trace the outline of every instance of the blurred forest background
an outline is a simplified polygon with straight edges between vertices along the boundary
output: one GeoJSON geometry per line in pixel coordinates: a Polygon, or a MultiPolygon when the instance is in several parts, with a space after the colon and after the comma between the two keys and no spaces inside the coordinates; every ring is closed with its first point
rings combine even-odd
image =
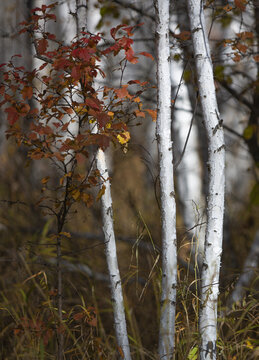
{"type": "MultiPolygon", "coordinates": [[[[259,109],[258,64],[259,7],[257,1],[234,1],[212,0],[206,2],[206,17],[211,47],[219,107],[225,130],[226,154],[226,194],[224,236],[219,305],[219,359],[257,359],[259,355],[258,269],[259,249],[259,186],[258,115],[259,109]]],[[[42,178],[58,171],[47,160],[28,162],[26,149],[5,138],[6,123],[5,114],[0,112],[0,254],[0,292],[0,359],[55,359],[55,332],[53,328],[53,310],[56,293],[56,249],[49,236],[55,226],[55,219],[42,211],[37,202],[41,196],[42,178]]],[[[147,116],[130,125],[131,139],[127,146],[110,147],[108,153],[112,190],[115,228],[120,271],[122,278],[131,348],[133,359],[156,359],[158,331],[161,270],[160,213],[158,197],[159,192],[155,122],[147,116]]],[[[177,224],[179,256],[176,327],[176,359],[196,359],[198,339],[197,318],[199,302],[199,259],[206,220],[204,213],[207,188],[206,160],[207,156],[206,138],[196,97],[195,76],[187,13],[184,2],[172,2],[171,41],[172,83],[173,90],[172,107],[172,122],[176,171],[177,224]],[[191,134],[186,143],[191,121],[191,134]],[[194,243],[200,244],[194,251],[194,243]]],[[[88,208],[79,203],[68,216],[64,231],[72,234],[62,244],[63,262],[65,337],[66,359],[116,359],[117,350],[113,327],[112,311],[103,242],[100,201],[88,208]]],[[[154,20],[154,6],[152,1],[124,0],[87,0],[85,28],[92,33],[101,32],[107,42],[111,41],[110,29],[119,24],[144,24],[134,30],[134,52],[147,51],[155,57],[154,20]]],[[[41,63],[34,56],[34,49],[27,35],[18,35],[19,23],[30,16],[31,8],[51,3],[43,0],[11,0],[0,2],[0,40],[1,44],[0,63],[6,63],[13,54],[21,54],[23,65],[29,70],[41,63]]],[[[140,59],[137,65],[128,64],[123,74],[124,80],[137,79],[155,86],[143,95],[141,101],[150,109],[156,109],[156,62],[146,57],[140,59]]],[[[49,31],[55,33],[57,38],[69,43],[76,34],[75,14],[85,2],[77,0],[62,0],[55,10],[57,20],[49,31]]],[[[119,86],[121,73],[108,71],[118,64],[108,63],[106,83],[114,87],[119,86]]]]}

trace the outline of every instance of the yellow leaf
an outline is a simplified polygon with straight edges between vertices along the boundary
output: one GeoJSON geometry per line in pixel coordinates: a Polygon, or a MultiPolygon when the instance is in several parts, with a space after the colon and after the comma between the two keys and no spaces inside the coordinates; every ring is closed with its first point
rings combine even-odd
{"type": "Polygon", "coordinates": [[[86,203],[89,201],[90,195],[85,193],[83,193],[82,196],[82,201],[86,203]]]}
{"type": "Polygon", "coordinates": [[[100,199],[103,195],[105,192],[106,187],[104,184],[101,189],[100,189],[96,198],[97,201],[100,200],[100,199]]]}
{"type": "Polygon", "coordinates": [[[130,139],[130,133],[128,131],[124,131],[123,133],[118,135],[117,138],[120,144],[126,144],[130,139]]]}
{"type": "Polygon", "coordinates": [[[252,350],[253,348],[253,347],[250,341],[248,340],[246,340],[246,347],[252,350]]]}
{"type": "Polygon", "coordinates": [[[115,116],[114,115],[114,113],[110,111],[109,110],[108,115],[111,117],[115,116]]]}
{"type": "Polygon", "coordinates": [[[78,105],[80,106],[75,107],[75,111],[79,114],[87,113],[88,111],[85,106],[86,105],[81,106],[83,105],[78,105]]]}
{"type": "Polygon", "coordinates": [[[78,190],[74,190],[72,193],[72,197],[73,197],[76,202],[80,196],[80,191],[78,190]]]}

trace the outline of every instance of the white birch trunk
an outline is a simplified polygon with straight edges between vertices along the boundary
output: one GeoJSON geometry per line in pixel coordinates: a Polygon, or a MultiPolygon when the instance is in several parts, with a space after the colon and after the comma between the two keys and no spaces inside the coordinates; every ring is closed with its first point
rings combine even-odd
{"type": "Polygon", "coordinates": [[[209,184],[209,191],[207,207],[207,224],[205,244],[205,253],[202,271],[202,290],[199,322],[201,339],[200,359],[216,359],[217,317],[217,304],[219,289],[219,280],[220,264],[222,249],[223,225],[224,201],[225,167],[225,156],[224,135],[219,116],[213,76],[213,70],[203,10],[203,2],[195,0],[188,0],[188,7],[196,67],[199,92],[202,109],[208,140],[208,162],[209,184]]]}
{"type": "MultiPolygon", "coordinates": [[[[114,318],[114,322],[117,344],[119,348],[123,353],[124,357],[120,356],[120,359],[127,360],[131,360],[130,348],[128,339],[126,322],[124,305],[121,281],[117,258],[116,244],[114,231],[111,189],[108,171],[106,161],[106,156],[103,150],[100,147],[97,151],[96,160],[96,165],[104,182],[100,184],[100,188],[104,185],[106,188],[104,193],[101,198],[102,217],[105,246],[106,259],[107,263],[110,283],[114,318]]],[[[94,5],[96,1],[92,0],[88,1],[88,6],[87,29],[91,32],[95,33],[95,28],[100,15],[94,5]]],[[[92,130],[94,132],[98,131],[96,123],[92,130]]]]}
{"type": "Polygon", "coordinates": [[[110,186],[109,176],[106,164],[105,153],[100,148],[97,153],[97,167],[105,183],[105,192],[101,198],[102,211],[103,229],[105,240],[105,249],[111,288],[111,293],[114,315],[114,321],[117,343],[118,347],[123,351],[124,357],[123,359],[127,360],[131,359],[126,323],[122,290],[121,281],[117,259],[116,246],[113,223],[113,219],[112,202],[110,186]]]}
{"type": "Polygon", "coordinates": [[[157,68],[158,98],[157,135],[159,164],[161,211],[162,233],[162,283],[161,306],[160,324],[159,341],[159,355],[161,359],[168,360],[172,358],[174,350],[174,336],[176,295],[177,275],[177,253],[176,230],[176,209],[174,188],[173,167],[173,158],[171,134],[171,94],[170,71],[169,29],[169,0],[155,0],[156,16],[157,58],[158,63],[157,68]]]}
{"type": "MultiPolygon", "coordinates": [[[[203,192],[201,159],[198,152],[199,143],[197,126],[193,118],[195,115],[193,111],[189,95],[188,87],[182,79],[184,69],[182,60],[174,61],[172,55],[171,64],[171,85],[174,93],[172,94],[173,98],[177,93],[177,97],[174,104],[175,108],[173,114],[173,129],[175,142],[174,151],[174,156],[178,155],[179,165],[176,170],[178,195],[181,205],[184,224],[186,229],[192,229],[189,233],[194,239],[194,245],[193,254],[195,258],[195,262],[201,266],[203,262],[205,234],[205,225],[201,225],[194,227],[198,224],[202,224],[207,221],[204,212],[204,207],[205,201],[203,192]],[[182,155],[191,125],[191,130],[184,155],[182,155]]],[[[173,32],[176,33],[178,25],[176,16],[174,13],[170,19],[170,27],[173,32]]],[[[179,54],[182,58],[184,55],[180,47],[172,46],[171,55],[179,54]]]]}

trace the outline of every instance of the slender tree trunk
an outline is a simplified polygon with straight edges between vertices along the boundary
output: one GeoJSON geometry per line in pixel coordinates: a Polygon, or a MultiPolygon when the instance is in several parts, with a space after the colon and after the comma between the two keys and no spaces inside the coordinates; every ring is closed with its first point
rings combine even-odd
{"type": "Polygon", "coordinates": [[[123,360],[129,360],[131,359],[129,343],[128,339],[122,291],[121,280],[118,266],[113,221],[112,201],[111,194],[109,176],[106,164],[105,153],[100,148],[97,153],[97,167],[105,183],[100,185],[106,187],[105,192],[101,198],[102,211],[103,229],[105,240],[105,249],[110,281],[112,301],[114,314],[114,321],[117,343],[118,347],[123,351],[124,356],[123,360]]]}
{"type": "MultiPolygon", "coordinates": [[[[205,202],[203,190],[201,161],[198,150],[199,142],[197,125],[195,121],[197,104],[194,104],[194,110],[192,106],[187,85],[183,79],[184,65],[182,60],[174,61],[173,59],[175,54],[180,55],[184,58],[184,54],[180,47],[173,47],[171,50],[171,83],[174,101],[173,117],[172,124],[173,128],[174,150],[175,164],[176,162],[175,170],[177,182],[176,187],[182,215],[186,230],[191,229],[189,232],[189,238],[194,238],[194,249],[192,249],[192,253],[195,266],[199,265],[199,269],[202,264],[204,253],[205,229],[205,225],[197,225],[206,222],[206,217],[204,214],[204,206],[205,202]]],[[[170,18],[170,29],[175,32],[181,19],[177,18],[176,11],[170,18]]]]}
{"type": "Polygon", "coordinates": [[[222,250],[224,199],[225,169],[225,156],[224,135],[221,121],[219,115],[216,97],[213,75],[213,67],[211,59],[203,9],[203,2],[195,0],[188,0],[188,7],[196,67],[198,86],[203,115],[208,139],[208,158],[209,190],[207,208],[207,223],[205,243],[205,253],[202,271],[202,289],[199,324],[201,337],[200,359],[216,359],[217,317],[217,304],[219,289],[219,283],[220,263],[222,250]]]}
{"type": "MultiPolygon", "coordinates": [[[[109,177],[109,173],[107,168],[106,155],[103,150],[99,148],[96,155],[96,165],[101,175],[103,181],[100,185],[100,189],[104,184],[105,188],[105,192],[101,198],[102,217],[105,247],[106,258],[108,269],[111,291],[111,295],[113,307],[114,324],[118,348],[120,349],[120,360],[131,360],[131,358],[126,322],[122,289],[121,280],[118,264],[115,238],[113,222],[113,213],[112,206],[111,187],[109,177]],[[124,357],[121,356],[123,351],[124,357]]],[[[87,3],[88,10],[87,25],[87,30],[94,33],[100,17],[100,13],[95,6],[95,0],[89,0],[87,3]]],[[[97,125],[96,123],[92,128],[92,132],[98,132],[97,125]]],[[[98,82],[98,75],[95,81],[98,82]]]]}
{"type": "Polygon", "coordinates": [[[62,292],[63,294],[62,283],[62,271],[61,264],[62,260],[61,243],[61,239],[59,234],[58,233],[57,242],[57,286],[58,308],[58,322],[59,320],[57,331],[57,358],[58,360],[62,360],[63,358],[64,346],[64,339],[62,325],[63,316],[62,311],[63,305],[62,292]]]}
{"type": "Polygon", "coordinates": [[[171,359],[174,351],[174,337],[175,315],[176,296],[177,274],[177,254],[176,231],[176,210],[173,171],[173,158],[171,132],[171,94],[170,71],[169,31],[169,0],[158,0],[154,2],[156,11],[157,62],[158,106],[157,129],[157,140],[158,146],[160,186],[161,208],[162,236],[162,283],[161,306],[159,344],[159,355],[161,359],[171,359]]]}

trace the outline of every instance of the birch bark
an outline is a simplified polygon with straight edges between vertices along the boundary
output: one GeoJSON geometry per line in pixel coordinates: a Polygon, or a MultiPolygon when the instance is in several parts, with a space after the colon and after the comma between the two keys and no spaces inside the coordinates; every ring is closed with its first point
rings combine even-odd
{"type": "Polygon", "coordinates": [[[176,295],[177,275],[177,254],[176,231],[176,210],[174,184],[173,158],[171,132],[171,93],[170,70],[169,31],[169,0],[157,0],[154,2],[156,11],[157,65],[158,105],[157,127],[156,132],[158,147],[159,167],[162,229],[162,283],[161,308],[159,338],[159,355],[161,359],[171,359],[174,351],[174,335],[176,295]]]}
{"type": "MultiPolygon", "coordinates": [[[[104,184],[105,188],[105,192],[101,198],[102,217],[106,258],[108,269],[111,291],[111,296],[113,307],[114,322],[117,344],[120,349],[120,359],[127,360],[131,360],[130,348],[128,339],[124,305],[120,274],[118,265],[117,256],[115,236],[113,222],[113,218],[112,201],[110,180],[106,162],[106,153],[100,148],[98,148],[96,156],[96,166],[100,173],[102,180],[100,184],[100,189],[104,184]],[[123,357],[121,356],[121,352],[123,352],[123,357]]],[[[88,3],[88,10],[87,27],[90,32],[95,32],[95,27],[99,19],[100,15],[95,7],[95,0],[90,0],[88,3]]],[[[94,132],[98,132],[97,125],[95,125],[92,130],[94,132]]]]}
{"type": "Polygon", "coordinates": [[[225,165],[225,156],[224,135],[221,121],[219,115],[216,97],[213,75],[213,70],[203,10],[203,2],[195,0],[187,0],[188,8],[195,60],[199,93],[208,141],[208,162],[209,184],[209,191],[207,203],[207,223],[205,243],[205,253],[202,271],[202,288],[199,325],[201,338],[200,359],[216,359],[217,317],[217,304],[219,289],[219,280],[220,264],[222,249],[223,225],[224,203],[225,165]]]}
{"type": "MultiPolygon", "coordinates": [[[[205,201],[203,192],[201,159],[198,152],[199,143],[197,126],[195,122],[195,109],[192,110],[192,106],[189,95],[189,90],[183,79],[184,65],[182,60],[174,61],[174,55],[179,55],[182,59],[184,56],[182,49],[175,43],[171,50],[171,83],[174,100],[173,120],[172,123],[173,127],[174,151],[174,157],[178,156],[178,160],[175,171],[176,175],[177,183],[176,187],[181,207],[181,212],[185,227],[189,231],[190,237],[194,238],[194,249],[192,249],[195,265],[201,267],[204,253],[205,225],[195,226],[201,224],[206,221],[204,214],[204,205],[205,201]]],[[[178,24],[180,21],[175,12],[170,18],[170,29],[175,33],[177,32],[178,24]]]]}
{"type": "Polygon", "coordinates": [[[100,148],[97,153],[97,167],[105,183],[105,192],[101,198],[103,229],[105,240],[105,249],[111,289],[111,293],[114,315],[114,321],[117,343],[123,352],[125,360],[129,360],[131,359],[125,316],[124,305],[122,291],[121,280],[118,265],[117,258],[115,237],[113,223],[112,201],[109,176],[106,163],[105,154],[100,148]]]}

